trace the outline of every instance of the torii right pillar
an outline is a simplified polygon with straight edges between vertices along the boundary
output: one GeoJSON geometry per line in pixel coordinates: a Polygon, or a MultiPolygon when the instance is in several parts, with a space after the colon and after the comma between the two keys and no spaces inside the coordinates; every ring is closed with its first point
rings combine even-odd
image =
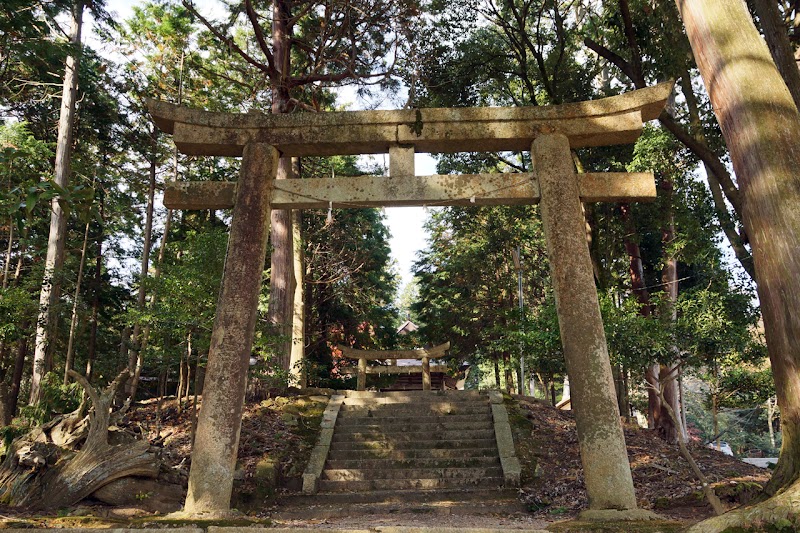
{"type": "Polygon", "coordinates": [[[531,149],[534,171],[539,183],[541,199],[540,206],[547,246],[561,338],[571,387],[571,399],[575,413],[579,445],[590,509],[608,509],[631,510],[637,508],[629,461],[614,388],[613,378],[588,246],[576,172],[574,168],[568,137],[560,134],[549,134],[534,139],[531,149]]]}

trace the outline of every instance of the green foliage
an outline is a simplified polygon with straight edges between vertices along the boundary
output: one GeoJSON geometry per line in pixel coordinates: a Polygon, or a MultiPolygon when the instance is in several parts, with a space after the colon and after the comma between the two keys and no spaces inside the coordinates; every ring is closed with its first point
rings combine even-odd
{"type": "Polygon", "coordinates": [[[526,336],[525,342],[526,364],[535,371],[551,378],[565,373],[564,359],[556,310],[555,301],[552,294],[548,294],[547,298],[538,309],[533,310],[534,316],[529,323],[525,324],[524,329],[526,336]]]}
{"type": "MultiPolygon", "coordinates": [[[[430,345],[451,341],[451,355],[456,362],[466,361],[476,364],[501,358],[505,355],[518,354],[521,342],[526,353],[535,349],[531,332],[537,330],[526,323],[534,317],[535,309],[545,299],[548,270],[540,226],[532,207],[463,208],[451,207],[432,212],[426,225],[430,235],[427,248],[420,254],[414,268],[420,296],[417,304],[412,307],[421,319],[420,335],[430,345]],[[517,274],[511,254],[519,245],[522,250],[523,290],[527,307],[525,317],[519,316],[517,296],[517,274]]],[[[546,348],[531,356],[531,362],[550,360],[553,353],[546,348]]]]}
{"type": "Polygon", "coordinates": [[[698,289],[681,294],[677,304],[678,318],[676,329],[678,342],[688,352],[700,357],[712,358],[721,362],[730,361],[734,358],[748,363],[751,358],[761,356],[764,352],[758,352],[753,345],[754,341],[752,333],[748,328],[754,326],[758,316],[746,294],[727,291],[721,292],[710,289],[698,289]]]}
{"type": "Polygon", "coordinates": [[[640,304],[633,298],[618,299],[604,293],[600,299],[600,303],[607,341],[612,363],[628,369],[642,369],[652,362],[669,362],[674,355],[670,324],[654,318],[644,317],[641,313],[640,304]]]}
{"type": "MultiPolygon", "coordinates": [[[[305,266],[306,371],[309,384],[339,388],[350,382],[338,374],[338,366],[349,364],[342,360],[335,346],[341,344],[369,349],[390,349],[396,347],[397,310],[394,304],[398,278],[392,268],[389,245],[389,233],[382,214],[378,209],[341,209],[332,211],[330,221],[327,210],[307,210],[303,212],[301,224],[305,266]]],[[[303,158],[302,173],[304,177],[349,176],[364,174],[353,157],[303,158]]]]}
{"type": "Polygon", "coordinates": [[[79,384],[73,382],[68,385],[63,385],[63,377],[53,372],[48,372],[41,381],[42,397],[38,404],[25,406],[20,409],[20,416],[35,425],[41,424],[51,419],[54,414],[62,414],[75,411],[81,403],[83,390],[79,384]]]}

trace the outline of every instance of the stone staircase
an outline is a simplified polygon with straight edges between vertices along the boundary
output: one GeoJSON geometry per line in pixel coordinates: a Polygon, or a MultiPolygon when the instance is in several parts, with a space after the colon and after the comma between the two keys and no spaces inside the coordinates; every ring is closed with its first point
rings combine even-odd
{"type": "Polygon", "coordinates": [[[315,495],[293,499],[295,506],[301,505],[305,516],[315,508],[323,518],[356,512],[451,511],[455,508],[489,512],[512,512],[522,510],[513,487],[519,485],[519,463],[514,455],[507,415],[500,394],[471,391],[425,391],[365,392],[347,391],[344,395],[332,397],[323,419],[321,436],[304,476],[304,493],[315,495]],[[346,501],[350,508],[341,508],[346,501]]]}
{"type": "MultiPolygon", "coordinates": [[[[383,391],[418,391],[423,389],[423,378],[421,373],[415,373],[411,374],[406,374],[398,375],[391,385],[380,388],[383,391]]],[[[431,389],[435,391],[444,389],[444,382],[445,374],[441,372],[437,372],[431,371],[431,389]]]]}

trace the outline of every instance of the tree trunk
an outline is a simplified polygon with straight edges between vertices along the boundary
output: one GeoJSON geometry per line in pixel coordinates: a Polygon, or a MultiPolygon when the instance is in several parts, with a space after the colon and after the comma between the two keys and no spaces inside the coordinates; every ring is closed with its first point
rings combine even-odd
{"type": "Polygon", "coordinates": [[[778,3],[774,0],[751,0],[758,18],[767,44],[773,59],[791,94],[796,106],[800,109],[800,70],[795,59],[793,47],[789,39],[788,30],[778,9],[778,3]]]}
{"type": "MultiPolygon", "coordinates": [[[[59,202],[60,197],[55,197],[51,203],[51,217],[46,261],[40,295],[31,386],[30,404],[34,405],[41,400],[40,382],[49,369],[49,352],[55,339],[54,312],[60,293],[59,271],[63,262],[66,227],[66,217],[59,202]]],[[[71,52],[67,55],[56,147],[54,183],[63,188],[67,187],[69,182],[74,118],[79,69],[82,23],[84,4],[83,0],[77,0],[72,8],[72,27],[70,36],[71,52]]]]}
{"type": "Polygon", "coordinates": [[[97,345],[98,323],[98,318],[100,303],[100,292],[102,281],[102,228],[97,243],[97,254],[95,260],[95,268],[93,285],[92,308],[90,319],[90,329],[89,342],[87,351],[86,378],[91,383],[93,376],[93,368],[96,357],[97,345]]]}
{"type": "Polygon", "coordinates": [[[78,306],[84,270],[86,261],[87,249],[89,238],[90,223],[86,223],[85,231],[81,254],[81,256],[73,301],[68,342],[63,383],[66,386],[69,382],[69,371],[72,370],[74,355],[74,345],[78,320],[78,306]]]}
{"type": "MultiPolygon", "coordinates": [[[[147,204],[143,234],[144,240],[140,270],[139,287],[137,298],[137,308],[140,314],[144,314],[146,307],[147,282],[149,270],[149,260],[151,245],[157,166],[156,153],[157,133],[154,124],[151,134],[152,146],[152,153],[150,157],[147,204]]],[[[132,376],[128,387],[129,403],[134,404],[144,360],[144,352],[146,348],[146,341],[145,336],[142,332],[142,324],[141,319],[134,324],[132,338],[134,349],[129,351],[128,368],[132,376]]]]}
{"type": "MultiPolygon", "coordinates": [[[[693,472],[700,482],[703,492],[713,509],[715,514],[719,516],[724,513],[724,508],[720,500],[716,494],[707,477],[703,473],[690,453],[682,435],[678,435],[677,444],[679,445],[680,453],[689,464],[693,472]]],[[[680,421],[677,414],[672,408],[671,403],[667,398],[663,397],[663,390],[662,392],[662,404],[665,409],[665,413],[672,421],[673,427],[680,426],[680,421]]],[[[672,380],[670,377],[665,377],[667,383],[674,380],[674,375],[672,380]]]]}
{"type": "Polygon", "coordinates": [[[769,434],[770,444],[773,449],[776,448],[776,443],[774,427],[774,422],[776,411],[777,403],[777,399],[774,397],[772,397],[767,400],[767,408],[768,428],[769,434]]]}
{"type": "MultiPolygon", "coordinates": [[[[27,334],[23,333],[16,343],[16,354],[9,395],[9,404],[12,408],[13,417],[18,414],[18,406],[19,394],[24,371],[25,362],[28,352],[28,338],[27,334]]],[[[24,320],[20,327],[24,333],[31,325],[29,320],[24,320]]]]}
{"type": "Polygon", "coordinates": [[[506,391],[508,394],[512,394],[515,388],[514,378],[514,374],[513,370],[511,366],[511,359],[510,355],[508,351],[503,351],[503,357],[504,377],[506,385],[506,391]]]}
{"type": "Polygon", "coordinates": [[[185,373],[187,365],[186,360],[186,354],[182,352],[181,353],[179,365],[179,377],[178,384],[175,396],[178,402],[178,411],[180,412],[182,409],[181,402],[183,397],[185,382],[185,373]]]}
{"type": "Polygon", "coordinates": [[[771,494],[794,483],[800,474],[800,345],[796,341],[800,336],[800,285],[800,223],[796,207],[800,204],[800,153],[797,149],[797,140],[800,136],[800,117],[793,99],[752,21],[743,0],[678,0],[677,4],[713,107],[728,147],[744,199],[742,218],[753,252],[766,339],[781,413],[783,440],[779,461],[766,490],[771,494]],[[757,81],[760,90],[752,91],[752,84],[757,81]]]}
{"type": "Polygon", "coordinates": [[[11,260],[12,260],[12,254],[14,234],[14,229],[15,225],[12,219],[9,223],[8,244],[5,257],[2,280],[2,287],[4,290],[8,287],[8,283],[11,260]]]}
{"type": "Polygon", "coordinates": [[[301,224],[302,210],[293,210],[293,263],[295,282],[295,289],[293,303],[292,340],[290,371],[293,383],[301,389],[306,387],[306,374],[304,357],[305,343],[305,322],[304,287],[304,273],[305,267],[303,242],[301,236],[301,224]]]}
{"type": "MultiPolygon", "coordinates": [[[[291,210],[272,210],[271,229],[271,246],[270,295],[268,313],[268,320],[279,339],[277,356],[282,370],[290,371],[291,358],[294,285],[294,277],[291,210]]],[[[279,114],[289,112],[290,97],[286,82],[291,73],[291,55],[290,2],[283,0],[273,0],[272,38],[274,61],[278,72],[277,79],[272,80],[273,99],[271,109],[272,113],[279,114]]],[[[291,158],[280,158],[276,180],[292,178],[292,165],[291,158]]]]}
{"type": "MultiPolygon", "coordinates": [[[[624,244],[629,260],[629,275],[633,292],[640,306],[639,313],[646,318],[652,316],[652,309],[650,301],[650,296],[645,284],[641,252],[638,242],[638,233],[632,218],[629,204],[620,204],[620,214],[625,230],[624,244]]],[[[661,416],[661,404],[658,392],[659,388],[658,379],[658,365],[650,365],[644,372],[647,385],[646,389],[648,397],[648,425],[652,428],[659,427],[661,416]]]]}
{"type": "Polygon", "coordinates": [[[661,406],[661,402],[657,392],[660,386],[659,384],[660,364],[654,363],[645,368],[645,379],[648,398],[648,415],[647,413],[648,428],[655,429],[659,427],[662,410],[661,406]]]}
{"type": "Polygon", "coordinates": [[[630,408],[627,372],[623,366],[619,365],[615,370],[616,377],[615,380],[615,385],[619,410],[621,415],[626,421],[630,421],[630,408]]]}
{"type": "MultiPolygon", "coordinates": [[[[663,202],[662,253],[663,266],[661,279],[667,298],[660,315],[661,320],[674,324],[677,318],[678,281],[677,274],[677,261],[670,249],[675,238],[675,225],[673,203],[674,192],[672,183],[665,175],[662,179],[663,202]]],[[[666,442],[677,443],[679,436],[685,437],[686,433],[681,424],[675,425],[675,420],[680,421],[682,409],[678,387],[677,373],[679,369],[679,350],[675,344],[669,347],[673,357],[672,362],[660,366],[659,373],[661,408],[663,412],[659,419],[658,433],[666,442]],[[667,410],[668,406],[677,416],[669,416],[667,410]],[[669,402],[669,406],[664,405],[664,401],[669,402]]]]}

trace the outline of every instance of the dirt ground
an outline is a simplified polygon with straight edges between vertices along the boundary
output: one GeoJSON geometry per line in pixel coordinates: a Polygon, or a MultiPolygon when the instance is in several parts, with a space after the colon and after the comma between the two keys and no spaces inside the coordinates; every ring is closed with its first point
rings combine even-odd
{"type": "MultiPolygon", "coordinates": [[[[520,529],[540,529],[574,518],[587,504],[574,419],[571,412],[557,410],[547,403],[530,400],[512,401],[507,403],[523,474],[519,496],[528,512],[473,515],[466,511],[407,513],[402,511],[318,520],[271,520],[278,527],[308,527],[334,529],[366,529],[384,526],[520,529]]],[[[275,515],[275,495],[299,490],[302,471],[315,442],[321,413],[325,406],[326,397],[305,395],[273,398],[246,406],[239,449],[240,464],[235,485],[234,506],[253,519],[263,521],[275,515]]],[[[639,506],[686,525],[710,516],[711,512],[702,497],[700,485],[676,447],[663,442],[653,431],[630,426],[624,429],[639,506]]],[[[142,404],[119,424],[124,429],[140,434],[159,448],[173,482],[185,481],[190,461],[193,410],[191,405],[181,406],[173,399],[142,404]]],[[[694,444],[691,450],[702,471],[710,478],[723,501],[730,508],[745,503],[756,494],[769,477],[769,471],[757,468],[713,450],[694,444]]],[[[137,509],[135,505],[112,507],[87,500],[84,505],[59,512],[59,517],[38,517],[10,509],[0,509],[0,526],[19,525],[21,520],[29,525],[64,527],[70,517],[85,524],[89,515],[115,524],[132,519],[140,520],[138,528],[156,518],[152,510],[137,509]]]]}
{"type": "MultiPolygon", "coordinates": [[[[523,465],[523,485],[521,496],[535,517],[553,516],[560,513],[571,515],[588,506],[580,460],[575,422],[572,412],[557,410],[545,402],[521,400],[514,404],[509,404],[517,451],[523,465]]],[[[628,425],[624,431],[639,508],[651,510],[670,519],[696,521],[713,515],[712,511],[703,498],[701,485],[677,447],[660,440],[655,431],[628,425]]],[[[690,443],[690,451],[700,469],[713,485],[725,505],[730,508],[746,503],[760,491],[761,487],[769,478],[769,470],[755,467],[723,453],[704,447],[698,443],[690,443]]]]}

